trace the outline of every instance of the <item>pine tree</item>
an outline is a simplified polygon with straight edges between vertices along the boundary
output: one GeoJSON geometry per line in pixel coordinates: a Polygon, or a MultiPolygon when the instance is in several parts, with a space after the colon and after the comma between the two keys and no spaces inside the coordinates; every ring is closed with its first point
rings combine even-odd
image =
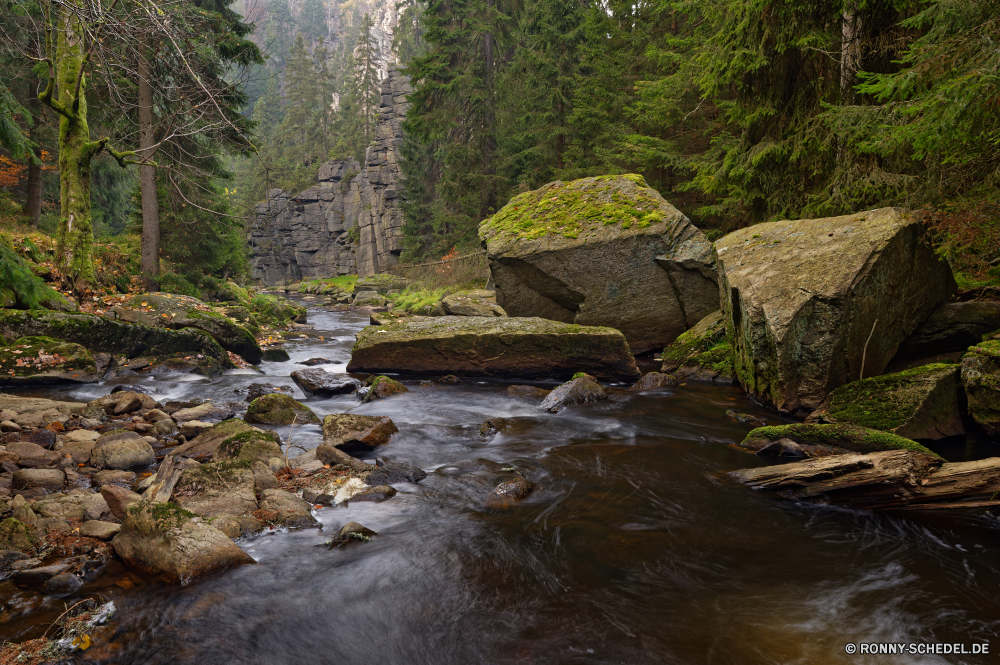
{"type": "Polygon", "coordinates": [[[370,15],[366,13],[362,19],[360,30],[353,53],[352,84],[355,107],[362,119],[362,126],[366,146],[373,138],[381,95],[381,78],[379,74],[380,55],[373,31],[374,25],[370,15]]]}

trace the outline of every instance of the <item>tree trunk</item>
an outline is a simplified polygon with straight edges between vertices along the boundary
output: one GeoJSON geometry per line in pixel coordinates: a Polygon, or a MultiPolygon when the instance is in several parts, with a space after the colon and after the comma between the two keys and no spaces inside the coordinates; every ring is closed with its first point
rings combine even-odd
{"type": "Polygon", "coordinates": [[[30,110],[34,122],[30,130],[29,137],[34,145],[32,149],[37,161],[29,160],[27,177],[26,198],[24,209],[25,213],[30,219],[33,226],[38,227],[40,220],[42,193],[42,179],[41,149],[38,143],[38,125],[41,120],[41,108],[37,98],[33,97],[29,101],[30,110]]]}
{"type": "Polygon", "coordinates": [[[93,238],[90,197],[91,161],[94,151],[87,122],[86,77],[79,76],[84,65],[85,51],[82,26],[70,10],[64,9],[59,12],[57,28],[58,33],[55,63],[59,102],[66,111],[60,115],[59,156],[61,215],[57,239],[57,263],[64,276],[77,291],[82,291],[94,281],[93,238]]]}
{"type": "Polygon", "coordinates": [[[857,83],[857,73],[861,64],[861,48],[860,39],[861,17],[855,6],[849,6],[844,12],[842,18],[842,52],[840,78],[841,105],[852,105],[857,101],[854,87],[857,83]]]}
{"type": "Polygon", "coordinates": [[[873,510],[946,508],[1000,505],[992,496],[1000,490],[1000,457],[970,462],[946,463],[940,458],[924,453],[906,450],[894,450],[868,454],[850,454],[822,457],[805,461],[736,471],[730,476],[756,490],[782,497],[853,508],[873,510]],[[964,501],[974,497],[982,497],[977,501],[964,501]]]}
{"type": "MultiPolygon", "coordinates": [[[[142,217],[141,250],[141,269],[146,290],[153,292],[159,290],[160,260],[160,229],[155,166],[148,164],[139,165],[142,217]]],[[[153,95],[151,83],[152,74],[148,59],[149,49],[144,47],[139,63],[138,80],[139,154],[143,161],[151,160],[155,152],[154,120],[153,113],[153,95]]]]}

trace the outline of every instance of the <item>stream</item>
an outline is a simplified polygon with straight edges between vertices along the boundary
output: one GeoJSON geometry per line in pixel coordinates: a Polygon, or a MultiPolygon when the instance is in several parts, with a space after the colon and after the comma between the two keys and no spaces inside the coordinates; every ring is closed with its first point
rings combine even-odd
{"type": "MultiPolygon", "coordinates": [[[[419,484],[401,484],[395,497],[383,503],[355,503],[315,511],[324,530],[274,531],[239,542],[259,563],[202,579],[180,589],[117,568],[76,594],[116,601],[112,638],[75,657],[77,662],[137,664],[443,664],[782,663],[994,663],[1000,650],[1000,532],[996,518],[964,510],[876,516],[765,499],[725,480],[725,471],[768,463],[734,447],[750,429],[724,415],[733,408],[779,424],[782,418],[754,404],[736,387],[688,384],[646,393],[616,392],[609,401],[572,407],[553,416],[533,403],[507,395],[508,382],[465,379],[459,386],[404,380],[411,393],[362,405],[354,395],[306,401],[319,416],[346,411],[390,416],[401,431],[376,454],[419,466],[429,473],[419,484]],[[847,655],[846,643],[970,643],[989,641],[992,655],[847,655]],[[540,488],[521,502],[497,503],[494,487],[515,468],[540,488]],[[333,550],[323,545],[349,520],[360,522],[380,534],[368,541],[333,550]],[[478,427],[490,415],[518,418],[516,431],[483,440],[478,427]]],[[[305,358],[328,358],[327,371],[344,373],[354,336],[369,321],[366,315],[311,308],[308,319],[323,338],[289,342],[290,363],[261,363],[267,377],[245,369],[214,378],[178,374],[132,377],[160,401],[200,398],[242,402],[235,390],[260,381],[288,385],[304,397],[288,376],[305,358]]],[[[70,601],[16,589],[9,581],[1,585],[0,638],[17,642],[39,636],[70,601]]],[[[27,394],[84,402],[106,394],[110,384],[34,391],[27,394]]],[[[973,441],[931,446],[952,460],[983,454],[973,441]]],[[[322,443],[320,426],[296,426],[291,440],[307,449],[322,443]]],[[[276,428],[287,443],[290,428],[276,428]]]]}

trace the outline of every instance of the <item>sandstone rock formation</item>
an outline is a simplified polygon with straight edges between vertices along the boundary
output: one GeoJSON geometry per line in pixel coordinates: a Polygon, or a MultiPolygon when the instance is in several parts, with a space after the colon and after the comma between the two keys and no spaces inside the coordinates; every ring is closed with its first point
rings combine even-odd
{"type": "Polygon", "coordinates": [[[479,235],[486,248],[498,304],[512,317],[541,317],[567,323],[612,327],[622,331],[634,353],[662,347],[719,307],[712,243],[683,215],[646,184],[639,175],[588,177],[568,183],[557,181],[513,198],[503,209],[480,225],[479,235]]]}
{"type": "Polygon", "coordinates": [[[818,407],[832,390],[859,377],[879,375],[894,356],[902,341],[957,288],[948,265],[923,238],[923,226],[901,209],[888,208],[839,217],[764,223],[731,233],[716,242],[721,300],[737,378],[752,396],[772,404],[782,412],[806,414],[818,407]]]}
{"type": "Polygon", "coordinates": [[[407,77],[390,68],[384,81],[375,138],[367,150],[363,165],[352,159],[329,161],[320,168],[316,185],[294,195],[279,189],[270,190],[269,198],[256,207],[256,222],[250,232],[251,260],[254,279],[264,286],[281,285],[301,280],[355,273],[364,276],[381,272],[398,261],[403,221],[399,195],[401,175],[399,160],[402,137],[401,123],[408,107],[407,96],[412,91],[407,77]]]}

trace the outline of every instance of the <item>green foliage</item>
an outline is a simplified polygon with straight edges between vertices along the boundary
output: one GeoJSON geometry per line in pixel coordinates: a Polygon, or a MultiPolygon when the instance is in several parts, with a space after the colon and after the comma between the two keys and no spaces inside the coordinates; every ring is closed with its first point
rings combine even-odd
{"type": "Polygon", "coordinates": [[[62,296],[44,283],[31,269],[25,262],[7,243],[6,238],[0,236],[0,307],[12,307],[22,309],[43,309],[46,303],[63,298],[62,296]]]}
{"type": "Polygon", "coordinates": [[[137,179],[135,168],[123,169],[109,156],[103,155],[91,161],[91,182],[90,186],[93,221],[95,237],[103,237],[119,235],[125,231],[130,217],[134,214],[135,203],[133,198],[137,196],[137,179]]]}
{"type": "Polygon", "coordinates": [[[30,147],[30,141],[17,121],[18,117],[25,123],[31,123],[31,116],[20,104],[4,83],[0,83],[0,146],[9,151],[15,159],[21,159],[31,154],[30,147]]]}

